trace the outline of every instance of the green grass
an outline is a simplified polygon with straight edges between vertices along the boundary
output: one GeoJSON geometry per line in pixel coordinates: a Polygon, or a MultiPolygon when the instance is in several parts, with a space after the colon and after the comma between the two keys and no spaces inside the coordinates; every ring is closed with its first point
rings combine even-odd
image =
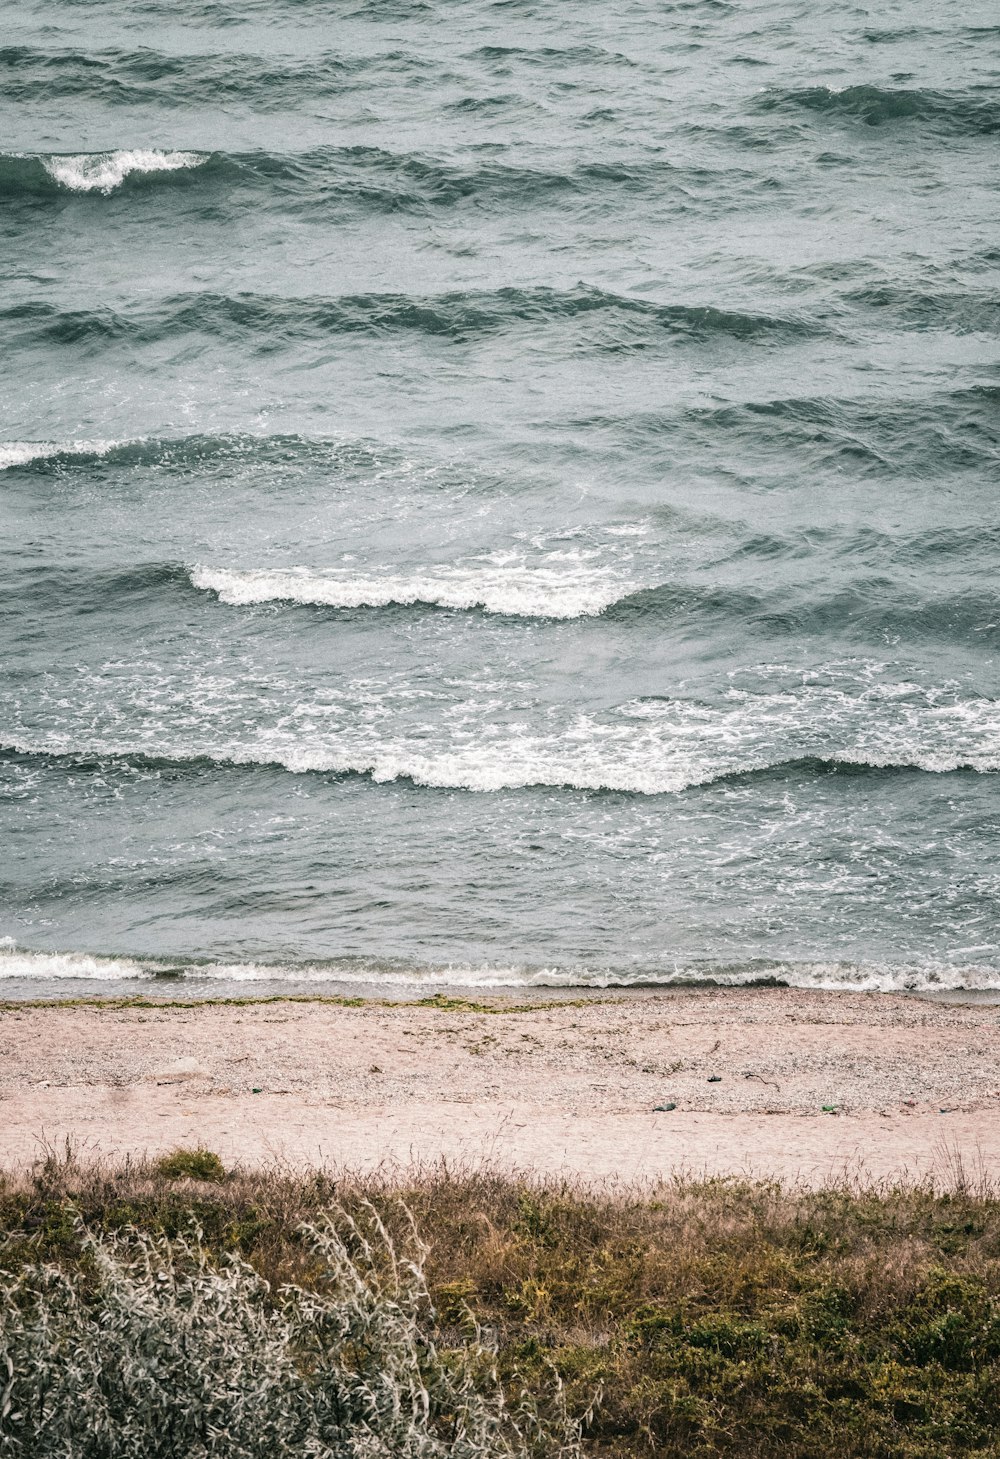
{"type": "Polygon", "coordinates": [[[132,1229],[177,1240],[196,1225],[213,1263],[238,1255],[274,1290],[289,1282],[308,1291],[316,1265],[301,1228],[333,1209],[358,1220],[371,1203],[397,1244],[411,1240],[410,1220],[428,1249],[423,1267],[440,1339],[457,1351],[474,1323],[495,1338],[497,1371],[511,1395],[525,1384],[544,1411],[556,1372],[570,1412],[582,1418],[593,1405],[582,1452],[606,1459],[645,1456],[829,1459],[939,1459],[957,1455],[1000,1456],[1000,1202],[988,1188],[961,1187],[950,1195],[926,1189],[798,1191],[732,1181],[678,1182],[641,1196],[592,1192],[489,1173],[433,1171],[402,1184],[370,1179],[334,1184],[325,1174],[230,1173],[216,1184],[137,1165],[113,1173],[51,1160],[29,1180],[10,1180],[0,1189],[1,1267],[22,1272],[47,1261],[70,1273],[87,1270],[86,1232],[101,1240],[132,1229]]]}

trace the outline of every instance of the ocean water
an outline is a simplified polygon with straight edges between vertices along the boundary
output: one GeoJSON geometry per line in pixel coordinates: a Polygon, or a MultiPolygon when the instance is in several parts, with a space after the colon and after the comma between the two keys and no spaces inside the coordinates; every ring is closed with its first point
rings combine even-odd
{"type": "Polygon", "coordinates": [[[863,988],[1000,988],[999,486],[1000,482],[1000,25],[994,3],[765,0],[564,0],[27,0],[4,7],[0,46],[0,635],[0,993],[119,989],[181,978],[188,989],[559,985],[760,979],[863,988]]]}

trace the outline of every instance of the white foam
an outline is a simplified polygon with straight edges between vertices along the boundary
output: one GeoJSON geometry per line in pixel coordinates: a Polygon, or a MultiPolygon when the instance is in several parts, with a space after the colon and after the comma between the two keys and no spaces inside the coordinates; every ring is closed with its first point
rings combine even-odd
{"type": "Polygon", "coordinates": [[[919,965],[825,963],[747,964],[738,968],[680,964],[660,971],[579,967],[540,967],[456,963],[433,967],[388,966],[374,961],[368,966],[215,963],[189,967],[187,977],[241,983],[291,983],[431,989],[483,989],[675,987],[703,983],[734,987],[768,981],[816,991],[917,992],[1000,991],[1000,969],[971,965],[931,964],[919,965]]]}
{"type": "Polygon", "coordinates": [[[575,986],[575,979],[589,974],[563,972],[558,969],[529,970],[515,966],[454,964],[437,967],[411,967],[389,966],[374,961],[369,965],[277,965],[246,963],[236,964],[216,963],[191,967],[189,977],[243,983],[280,982],[341,984],[351,986],[387,986],[415,988],[510,988],[540,986],[575,986]]]}
{"type": "Polygon", "coordinates": [[[45,442],[0,442],[0,470],[22,466],[37,460],[43,460],[66,455],[104,455],[123,443],[119,441],[105,440],[91,441],[75,440],[61,443],[45,442]]]}
{"type": "Polygon", "coordinates": [[[458,963],[436,966],[388,964],[376,960],[301,964],[242,962],[192,963],[181,957],[171,963],[70,952],[38,952],[18,949],[9,938],[0,940],[0,979],[39,983],[54,981],[116,982],[142,980],[155,984],[157,973],[183,974],[179,987],[197,982],[302,986],[306,985],[423,990],[447,989],[618,988],[689,986],[700,983],[736,987],[770,979],[803,990],[889,992],[1000,992],[1000,969],[970,964],[749,963],[739,966],[715,967],[709,963],[679,964],[658,970],[569,966],[531,967],[508,964],[458,963]]]}
{"type": "MultiPolygon", "coordinates": [[[[949,964],[937,962],[920,965],[879,963],[796,963],[765,965],[754,964],[745,968],[713,970],[704,967],[699,969],[700,977],[727,987],[737,987],[760,981],[772,981],[799,989],[838,992],[848,991],[881,993],[982,992],[1000,992],[1000,969],[977,965],[949,964]]],[[[688,971],[686,982],[698,982],[699,975],[688,971]]]]}
{"type": "Polygon", "coordinates": [[[99,191],[108,195],[123,183],[126,177],[134,173],[147,174],[196,168],[208,160],[204,154],[181,151],[164,151],[156,149],[133,149],[42,157],[43,166],[53,179],[72,191],[99,191]]]}
{"type": "Polygon", "coordinates": [[[555,969],[527,970],[516,967],[458,964],[435,968],[389,966],[373,960],[370,964],[274,964],[243,962],[192,963],[183,957],[169,963],[72,952],[42,952],[19,949],[10,938],[0,939],[0,980],[20,980],[33,982],[78,980],[115,982],[154,979],[168,971],[175,976],[182,972],[187,979],[242,983],[272,983],[370,985],[382,984],[400,987],[485,987],[554,986],[571,985],[575,976],[555,969]]]}
{"type": "Polygon", "coordinates": [[[361,772],[379,783],[406,778],[427,786],[485,792],[541,786],[652,795],[678,792],[727,777],[762,771],[805,759],[882,767],[911,767],[935,774],[967,768],[983,773],[1000,771],[1000,704],[993,700],[956,700],[881,680],[860,691],[834,683],[802,684],[769,694],[734,689],[721,705],[684,700],[636,700],[603,715],[579,713],[569,719],[559,707],[510,720],[474,701],[453,705],[440,722],[406,728],[381,714],[377,737],[348,728],[363,706],[343,705],[332,722],[328,707],[299,705],[294,730],[284,726],[239,749],[235,759],[267,759],[293,771],[361,772]]]}
{"type": "Polygon", "coordinates": [[[11,939],[5,937],[0,944],[0,979],[49,980],[77,979],[81,980],[116,981],[141,978],[148,975],[146,967],[138,961],[128,958],[103,957],[71,952],[43,953],[18,949],[11,939]]]}
{"type": "Polygon", "coordinates": [[[134,758],[272,765],[297,773],[363,774],[378,782],[408,779],[428,787],[488,792],[539,786],[658,795],[807,760],[946,773],[963,768],[986,774],[1000,771],[1000,701],[891,679],[885,666],[852,661],[828,666],[808,676],[788,666],[764,666],[754,671],[755,689],[733,687],[712,703],[666,698],[633,700],[602,712],[572,714],[568,706],[533,701],[531,684],[485,671],[431,689],[400,679],[368,678],[312,690],[296,682],[276,681],[260,689],[256,708],[264,724],[253,730],[247,724],[246,685],[240,678],[216,674],[127,677],[109,698],[105,676],[75,679],[73,701],[50,702],[47,733],[10,725],[2,746],[28,754],[134,758]]]}
{"type": "Polygon", "coordinates": [[[677,792],[725,773],[721,766],[695,762],[689,754],[636,741],[623,734],[593,739],[582,728],[578,738],[549,740],[521,733],[498,734],[479,742],[423,752],[416,745],[350,746],[337,750],[304,746],[275,746],[272,753],[263,745],[231,755],[236,763],[274,762],[293,773],[319,772],[366,775],[379,784],[405,779],[433,789],[462,789],[482,793],[533,787],[564,787],[591,791],[610,790],[651,795],[677,792]]]}
{"type": "Polygon", "coordinates": [[[457,610],[479,608],[498,615],[567,619],[596,615],[633,590],[635,586],[570,554],[550,554],[544,566],[485,559],[454,566],[438,566],[410,574],[319,572],[300,567],[277,570],[238,571],[197,565],[190,572],[194,587],[215,592],[223,603],[236,606],[279,601],[344,608],[371,608],[424,603],[457,610]]]}

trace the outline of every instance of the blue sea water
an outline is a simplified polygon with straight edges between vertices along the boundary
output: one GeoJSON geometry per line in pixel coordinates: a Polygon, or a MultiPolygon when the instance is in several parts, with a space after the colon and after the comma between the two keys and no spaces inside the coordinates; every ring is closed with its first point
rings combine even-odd
{"type": "Polygon", "coordinates": [[[0,649],[0,992],[149,987],[160,973],[192,988],[587,984],[754,980],[875,988],[1000,988],[998,472],[1000,465],[1000,24],[994,3],[761,0],[564,0],[25,0],[0,11],[0,649]]]}

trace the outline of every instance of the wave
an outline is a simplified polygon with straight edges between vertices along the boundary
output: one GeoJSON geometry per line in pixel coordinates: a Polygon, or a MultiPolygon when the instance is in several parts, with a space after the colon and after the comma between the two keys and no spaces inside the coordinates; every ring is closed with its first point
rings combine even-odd
{"type": "MultiPolygon", "coordinates": [[[[1000,621],[995,594],[986,591],[932,592],[912,585],[913,569],[929,562],[939,567],[951,553],[967,571],[976,553],[986,572],[995,559],[996,533],[928,533],[893,544],[880,533],[859,531],[837,538],[818,529],[810,535],[817,550],[826,536],[836,544],[836,559],[859,558],[867,554],[878,566],[869,576],[854,575],[833,593],[816,592],[815,562],[812,577],[754,591],[717,584],[699,585],[671,584],[641,589],[609,605],[607,615],[617,622],[635,617],[669,622],[676,628],[688,624],[701,630],[708,619],[729,622],[771,638],[794,636],[843,643],[884,643],[888,634],[912,646],[942,639],[954,645],[963,642],[982,648],[1000,634],[1000,621]],[[971,635],[992,635],[981,642],[971,635]]],[[[782,554],[774,537],[744,539],[729,556],[729,562],[745,565],[755,556],[772,560],[782,554]]],[[[785,543],[786,561],[802,557],[801,541],[785,543]]]]}
{"type": "MultiPolygon", "coordinates": [[[[605,618],[619,624],[640,620],[669,624],[673,633],[703,633],[708,622],[739,623],[743,629],[774,637],[807,634],[840,641],[881,642],[889,632],[909,641],[966,641],[979,649],[1000,638],[1000,622],[992,594],[915,592],[908,582],[914,567],[958,557],[965,566],[974,551],[987,566],[1000,541],[1000,530],[945,529],[895,537],[870,529],[815,530],[812,544],[856,561],[874,558],[882,571],[870,578],[856,577],[832,594],[821,596],[798,583],[752,591],[723,584],[660,583],[642,587],[625,577],[629,561],[601,565],[599,549],[551,552],[533,563],[511,550],[406,572],[381,567],[364,571],[299,567],[236,569],[153,561],[122,569],[93,569],[27,562],[17,570],[17,580],[39,608],[73,606],[74,611],[124,612],[126,600],[190,586],[230,607],[284,605],[341,611],[428,608],[552,622],[605,618]]],[[[723,562],[801,557],[800,541],[767,534],[743,540],[723,562]]]]}
{"type": "MultiPolygon", "coordinates": [[[[376,71],[387,57],[342,57],[327,53],[305,62],[263,61],[260,56],[235,52],[175,55],[149,49],[130,51],[114,48],[86,52],[45,50],[23,45],[0,47],[0,74],[4,74],[3,93],[12,104],[28,105],[58,97],[86,97],[107,105],[134,106],[157,104],[176,109],[243,101],[263,111],[291,108],[311,97],[341,94],[351,75],[376,71]]],[[[420,72],[420,59],[415,55],[410,59],[414,75],[420,72]]]]}
{"type": "Polygon", "coordinates": [[[552,554],[549,567],[506,562],[501,557],[452,567],[440,566],[405,576],[390,574],[365,575],[322,573],[303,568],[269,569],[242,571],[196,566],[189,574],[194,587],[215,593],[223,603],[235,606],[279,602],[346,608],[376,608],[422,604],[457,610],[480,609],[492,614],[534,618],[567,619],[597,615],[631,590],[632,586],[581,562],[577,554],[552,554]]]}
{"type": "Polygon", "coordinates": [[[944,91],[928,89],[883,87],[864,84],[843,87],[819,86],[769,89],[754,100],[755,109],[765,112],[799,110],[854,120],[873,128],[904,122],[924,123],[936,130],[953,135],[988,136],[1000,131],[1000,98],[993,89],[944,91]]]}
{"type": "Polygon", "coordinates": [[[846,749],[835,755],[782,755],[761,747],[755,757],[705,753],[689,745],[666,746],[620,735],[596,742],[580,731],[578,745],[569,734],[558,742],[526,734],[498,735],[469,744],[424,750],[419,743],[352,747],[346,736],[343,748],[262,742],[215,748],[193,746],[179,749],[102,744],[87,748],[15,739],[0,740],[0,759],[38,763],[49,768],[104,774],[111,768],[154,774],[252,769],[364,779],[378,785],[404,781],[425,789],[482,793],[543,789],[650,796],[674,795],[692,790],[750,780],[898,774],[989,774],[1000,771],[1000,738],[991,749],[961,750],[903,745],[846,749]]]}
{"type": "Polygon", "coordinates": [[[145,186],[169,181],[186,182],[201,170],[209,168],[212,158],[208,153],[147,148],[135,148],[83,153],[0,153],[0,198],[42,198],[78,193],[94,193],[107,196],[129,186],[145,186]]]}
{"type": "Polygon", "coordinates": [[[325,146],[297,153],[243,152],[159,152],[152,149],[81,154],[0,153],[0,197],[57,198],[78,189],[117,194],[152,185],[197,187],[199,192],[233,197],[242,217],[250,190],[255,190],[262,203],[306,216],[355,211],[382,213],[425,212],[472,203],[475,207],[528,208],[588,193],[669,197],[678,213],[693,206],[690,193],[717,194],[721,206],[728,206],[737,191],[746,206],[761,205],[759,178],[747,169],[713,170],[705,167],[677,165],[663,158],[643,155],[608,161],[577,161],[562,168],[530,166],[476,156],[462,164],[424,153],[398,153],[369,145],[325,146]],[[167,158],[172,164],[147,170],[127,164],[133,158],[167,158]],[[106,174],[107,185],[94,181],[106,174]]]}
{"type": "MultiPolygon", "coordinates": [[[[53,564],[24,563],[16,578],[38,607],[74,605],[74,611],[123,612],[126,599],[191,586],[230,607],[284,605],[345,611],[422,608],[467,611],[540,622],[605,618],[620,625],[639,620],[669,624],[673,633],[701,633],[712,620],[770,637],[807,634],[841,641],[882,642],[887,633],[905,636],[907,641],[964,640],[980,649],[1000,636],[995,600],[991,593],[913,591],[911,571],[928,562],[940,566],[955,558],[966,566],[974,552],[988,565],[1000,541],[1000,530],[942,529],[895,536],[872,529],[830,528],[812,532],[812,545],[842,559],[875,561],[880,571],[869,577],[855,576],[836,592],[823,595],[795,580],[753,591],[719,582],[699,584],[675,581],[641,586],[624,576],[634,564],[626,556],[613,563],[598,549],[552,551],[532,562],[512,550],[414,570],[283,567],[241,569],[151,561],[126,569],[97,570],[53,564]]],[[[717,563],[798,559],[803,554],[799,538],[765,534],[744,539],[717,563]]]]}
{"type": "Polygon", "coordinates": [[[655,346],[663,338],[701,343],[723,336],[752,341],[769,338],[779,342],[827,333],[826,327],[798,315],[776,316],[687,302],[663,302],[613,293],[581,283],[572,289],[506,287],[497,290],[453,292],[423,297],[393,294],[371,294],[335,297],[200,293],[177,296],[128,310],[97,308],[66,310],[42,301],[19,303],[0,310],[0,321],[25,338],[63,344],[126,342],[135,347],[193,332],[229,339],[256,339],[269,353],[289,343],[340,336],[382,337],[411,332],[460,344],[522,327],[569,325],[581,334],[581,346],[609,352],[628,351],[655,346]]]}
{"type": "Polygon", "coordinates": [[[13,764],[25,759],[47,773],[119,766],[123,771],[223,773],[239,770],[365,778],[375,783],[406,782],[431,789],[488,792],[548,788],[654,796],[764,776],[797,782],[849,775],[992,773],[1000,770],[1000,699],[900,678],[885,662],[849,657],[805,668],[800,662],[762,664],[731,674],[723,694],[710,700],[649,694],[597,712],[527,699],[519,682],[492,683],[485,694],[470,682],[464,697],[453,684],[417,688],[411,681],[346,680],[334,693],[318,693],[302,682],[260,678],[254,687],[255,717],[248,720],[247,686],[243,676],[193,672],[190,665],[166,675],[143,670],[75,675],[69,697],[10,707],[0,747],[13,764]],[[44,729],[21,718],[41,708],[44,729]]]}
{"type": "Polygon", "coordinates": [[[945,329],[964,334],[984,333],[994,338],[1000,328],[1000,303],[994,291],[983,288],[933,292],[881,283],[849,291],[842,296],[844,303],[860,307],[891,319],[894,324],[912,330],[936,330],[945,329]]]}
{"type": "Polygon", "coordinates": [[[187,151],[165,151],[152,147],[91,153],[65,154],[38,154],[0,153],[0,197],[24,194],[42,194],[57,191],[110,194],[120,188],[127,179],[139,180],[154,178],[163,174],[186,173],[203,166],[208,159],[206,154],[187,151]]]}
{"type": "Polygon", "coordinates": [[[170,996],[168,989],[209,998],[227,985],[246,985],[248,995],[272,996],[284,988],[293,994],[306,989],[335,994],[339,988],[362,989],[371,997],[384,988],[419,994],[448,989],[493,990],[730,987],[770,985],[812,990],[895,993],[994,992],[1000,989],[1000,969],[976,964],[805,962],[760,959],[733,965],[700,960],[666,968],[628,967],[545,966],[459,963],[424,965],[375,958],[314,961],[236,961],[103,955],[69,951],[47,952],[18,948],[10,938],[0,942],[0,982],[21,982],[30,986],[78,981],[93,984],[142,983],[151,995],[170,996]]]}
{"type": "Polygon", "coordinates": [[[81,154],[50,158],[43,165],[60,185],[74,192],[98,191],[107,194],[120,187],[127,177],[189,170],[201,166],[206,159],[199,153],[176,151],[166,152],[154,149],[119,150],[102,154],[81,154]]]}
{"type": "MultiPolygon", "coordinates": [[[[256,112],[286,112],[321,98],[342,98],[347,91],[370,91],[405,69],[409,86],[461,87],[468,74],[444,71],[440,59],[413,49],[379,49],[372,53],[320,51],[304,60],[233,51],[191,51],[179,54],[153,49],[130,50],[113,47],[82,52],[18,45],[0,47],[0,69],[5,97],[12,103],[28,105],[58,97],[83,97],[111,106],[158,106],[174,109],[241,103],[256,112]]],[[[484,47],[467,58],[482,63],[498,62],[504,77],[510,62],[524,66],[596,65],[629,66],[626,57],[590,47],[569,47],[532,52],[500,47],[484,47]]],[[[446,109],[497,108],[509,103],[524,105],[523,97],[513,93],[503,97],[467,97],[446,109]]]]}
{"type": "Polygon", "coordinates": [[[85,953],[43,953],[19,949],[10,938],[0,939],[0,980],[63,980],[68,979],[109,982],[140,979],[152,976],[153,963],[126,957],[91,956],[85,953]]]}
{"type": "MultiPolygon", "coordinates": [[[[922,393],[909,400],[819,396],[781,397],[605,415],[570,415],[546,421],[549,430],[564,433],[586,432],[593,440],[609,439],[616,447],[653,457],[661,446],[674,462],[680,432],[688,439],[690,450],[763,451],[785,460],[796,481],[812,479],[811,471],[822,468],[850,469],[852,477],[895,478],[901,469],[925,478],[947,472],[994,472],[1000,464],[1000,385],[984,382],[966,387],[922,393]]],[[[218,460],[280,465],[302,462],[346,472],[380,470],[407,459],[398,449],[380,441],[326,436],[233,433],[88,441],[0,442],[0,470],[15,468],[40,473],[88,468],[101,462],[120,467],[152,465],[182,470],[218,460]]]]}
{"type": "Polygon", "coordinates": [[[143,437],[121,440],[72,440],[57,442],[0,442],[0,470],[26,470],[40,473],[88,468],[105,463],[115,467],[153,466],[187,471],[212,462],[252,462],[259,465],[276,465],[310,463],[345,471],[358,470],[367,472],[385,469],[389,463],[401,464],[404,459],[394,448],[372,441],[291,434],[197,434],[174,437],[143,437]]]}
{"type": "Polygon", "coordinates": [[[153,561],[124,568],[100,569],[41,562],[24,564],[16,575],[22,591],[30,594],[32,603],[47,613],[128,613],[138,600],[148,598],[157,602],[165,591],[189,585],[188,573],[180,564],[153,561]]]}
{"type": "Polygon", "coordinates": [[[31,442],[0,442],[0,471],[24,467],[36,463],[69,460],[80,458],[91,462],[107,456],[123,444],[118,441],[69,441],[61,443],[31,442]]]}
{"type": "Polygon", "coordinates": [[[951,471],[994,470],[1000,462],[1000,429],[997,410],[1000,389],[985,383],[972,387],[930,392],[908,399],[889,399],[811,396],[735,401],[663,411],[633,411],[611,415],[572,416],[557,423],[565,432],[583,429],[648,454],[661,444],[674,460],[678,428],[693,436],[692,446],[716,454],[724,440],[727,450],[744,449],[772,454],[794,482],[813,480],[812,472],[831,468],[869,477],[897,480],[899,471],[913,471],[921,478],[951,471]]]}

